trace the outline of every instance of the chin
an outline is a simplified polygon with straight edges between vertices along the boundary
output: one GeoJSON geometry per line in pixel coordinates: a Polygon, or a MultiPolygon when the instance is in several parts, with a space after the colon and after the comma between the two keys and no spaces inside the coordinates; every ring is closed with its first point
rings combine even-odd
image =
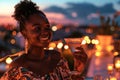
{"type": "Polygon", "coordinates": [[[49,45],[44,45],[44,48],[48,48],[49,45]]]}
{"type": "Polygon", "coordinates": [[[37,43],[30,46],[32,46],[36,47],[34,46],[39,47],[47,48],[49,45],[49,43],[45,42],[47,43],[37,43]]]}
{"type": "Polygon", "coordinates": [[[42,45],[44,48],[48,48],[49,44],[50,43],[45,42],[47,43],[43,43],[42,45]]]}

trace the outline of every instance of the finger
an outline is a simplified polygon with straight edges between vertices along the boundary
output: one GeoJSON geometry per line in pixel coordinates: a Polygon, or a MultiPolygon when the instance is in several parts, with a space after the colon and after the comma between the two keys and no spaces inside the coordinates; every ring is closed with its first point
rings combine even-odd
{"type": "Polygon", "coordinates": [[[84,50],[83,49],[82,47],[76,47],[76,49],[80,50],[84,50]]]}
{"type": "Polygon", "coordinates": [[[84,53],[85,53],[85,50],[81,47],[77,47],[76,49],[77,51],[75,52],[84,53]]]}

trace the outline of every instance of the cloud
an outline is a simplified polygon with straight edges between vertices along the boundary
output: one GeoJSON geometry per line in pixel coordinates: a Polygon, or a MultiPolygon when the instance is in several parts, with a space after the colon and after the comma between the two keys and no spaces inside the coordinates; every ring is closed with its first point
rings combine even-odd
{"type": "Polygon", "coordinates": [[[120,0],[116,3],[120,4],[120,0]]]}
{"type": "MultiPolygon", "coordinates": [[[[96,6],[92,4],[88,3],[67,3],[68,6],[65,8],[63,8],[59,6],[60,7],[56,6],[51,6],[43,10],[46,12],[52,13],[56,13],[61,15],[59,17],[57,16],[53,16],[55,19],[55,17],[58,18],[58,21],[61,17],[61,21],[62,19],[66,19],[62,21],[68,20],[75,22],[75,21],[80,22],[82,22],[80,21],[88,23],[89,19],[97,18],[101,15],[103,15],[103,17],[105,13],[105,17],[107,13],[107,15],[109,14],[113,14],[117,11],[113,8],[113,4],[111,3],[106,4],[103,6],[96,6]]],[[[56,18],[55,20],[57,20],[56,18]]]]}
{"type": "Polygon", "coordinates": [[[91,13],[91,14],[87,16],[88,20],[91,20],[93,18],[99,18],[100,14],[96,13],[91,13]]]}
{"type": "Polygon", "coordinates": [[[45,13],[50,22],[51,23],[55,23],[68,24],[68,23],[72,24],[75,23],[73,24],[83,23],[83,21],[79,19],[77,20],[78,19],[74,20],[76,19],[70,19],[66,18],[63,14],[59,13],[47,12],[45,13]]]}
{"type": "Polygon", "coordinates": [[[63,14],[59,13],[47,12],[46,15],[48,18],[55,18],[60,19],[64,19],[65,17],[63,14]]]}

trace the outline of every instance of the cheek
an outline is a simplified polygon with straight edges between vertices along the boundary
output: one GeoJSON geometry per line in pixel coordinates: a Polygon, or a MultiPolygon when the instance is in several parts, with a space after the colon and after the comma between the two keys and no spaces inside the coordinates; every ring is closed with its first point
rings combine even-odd
{"type": "Polygon", "coordinates": [[[49,34],[50,36],[50,42],[53,37],[53,34],[50,30],[49,34]]]}
{"type": "Polygon", "coordinates": [[[34,35],[28,35],[27,38],[29,43],[35,42],[36,40],[36,36],[34,35]]]}
{"type": "Polygon", "coordinates": [[[53,36],[52,31],[50,34],[50,42],[52,40],[53,36]]]}

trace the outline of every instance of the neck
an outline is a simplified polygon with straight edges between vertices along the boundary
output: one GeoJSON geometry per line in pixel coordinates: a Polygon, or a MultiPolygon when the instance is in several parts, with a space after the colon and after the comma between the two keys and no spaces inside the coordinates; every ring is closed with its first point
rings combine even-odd
{"type": "Polygon", "coordinates": [[[34,59],[34,58],[37,59],[43,59],[45,56],[44,52],[44,48],[43,47],[39,47],[33,46],[29,48],[28,53],[28,57],[34,59]]]}

